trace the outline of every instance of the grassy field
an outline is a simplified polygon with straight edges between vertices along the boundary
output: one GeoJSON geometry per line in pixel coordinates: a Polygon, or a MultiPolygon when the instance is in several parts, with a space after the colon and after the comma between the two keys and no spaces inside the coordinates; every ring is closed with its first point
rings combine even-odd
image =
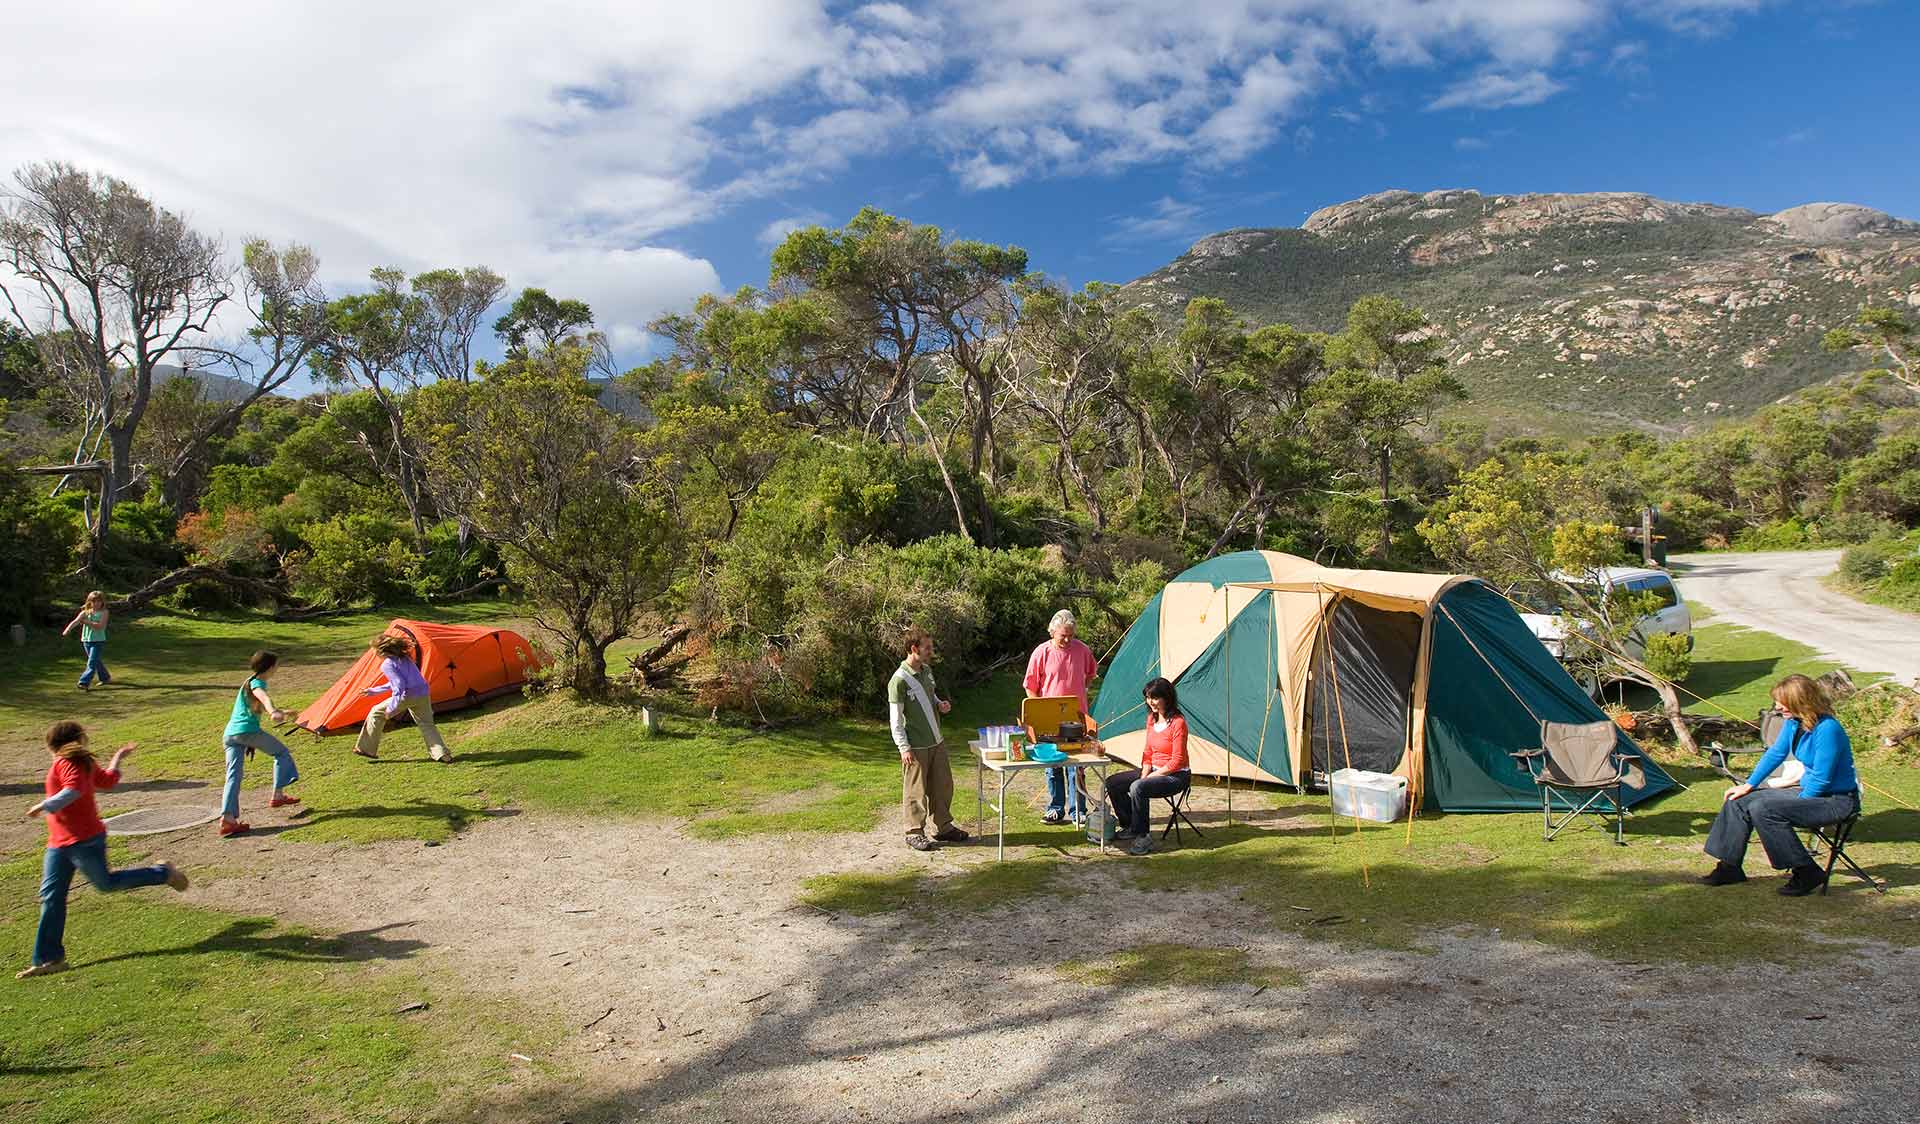
{"type": "MultiPolygon", "coordinates": [[[[898,765],[879,722],[836,721],[764,733],[686,713],[667,715],[662,733],[647,737],[635,709],[546,698],[530,702],[512,698],[445,717],[438,723],[459,760],[449,767],[427,762],[418,733],[403,725],[390,730],[377,764],[351,755],[351,737],[315,738],[301,731],[283,732],[301,771],[302,815],[288,818],[263,808],[272,766],[262,755],[250,763],[242,812],[259,829],[310,842],[410,839],[438,841],[504,807],[580,815],[688,818],[697,834],[716,837],[755,832],[864,830],[898,800],[898,765]]],[[[0,673],[11,686],[0,704],[0,754],[21,764],[0,785],[0,794],[36,793],[45,758],[38,741],[47,724],[64,717],[85,721],[99,747],[139,741],[129,775],[146,782],[204,781],[215,791],[166,801],[216,802],[224,768],[221,735],[250,652],[264,646],[283,657],[268,685],[277,705],[298,710],[325,690],[390,618],[364,614],[295,624],[220,617],[151,616],[116,628],[108,650],[114,683],[83,694],[76,689],[78,644],[39,636],[26,650],[0,653],[0,673]]],[[[965,696],[952,722],[960,730],[1011,713],[1016,689],[1004,679],[965,696]]],[[[477,603],[435,619],[494,620],[511,617],[511,607],[477,603]]],[[[108,815],[157,798],[124,791],[102,797],[108,815]]]]}
{"type": "MultiPolygon", "coordinates": [[[[279,925],[270,918],[244,917],[173,905],[164,888],[107,896],[81,889],[70,909],[67,942],[75,971],[22,983],[0,976],[0,1119],[39,1122],[226,1122],[459,1120],[480,1101],[553,1076],[550,1067],[512,1061],[510,1054],[549,1058],[562,1030],[555,1021],[470,994],[455,982],[452,970],[419,964],[420,943],[375,932],[321,935],[279,925]]],[[[38,855],[0,863],[0,941],[10,968],[30,946],[37,916],[38,855]]],[[[135,860],[116,842],[115,866],[135,860]]]]}
{"type": "MultiPolygon", "coordinates": [[[[562,1078],[507,1056],[544,1057],[563,1033],[539,1017],[474,998],[456,982],[459,965],[423,962],[409,941],[378,933],[318,934],[178,905],[160,890],[108,897],[80,891],[69,931],[79,971],[28,985],[0,979],[0,1118],[40,1120],[450,1120],[501,1090],[562,1078]],[[427,1011],[395,1014],[420,998],[427,1011]]],[[[1233,893],[1278,928],[1315,939],[1419,950],[1446,932],[1491,933],[1624,960],[1699,962],[1841,956],[1862,943],[1920,944],[1913,918],[1920,856],[1920,773],[1904,760],[1880,758],[1862,767],[1871,790],[1855,856],[1896,888],[1884,897],[1842,878],[1828,898],[1780,899],[1770,878],[1709,892],[1692,881],[1707,865],[1698,847],[1726,783],[1694,760],[1667,763],[1690,788],[1637,810],[1624,849],[1593,819],[1544,844],[1535,815],[1424,816],[1411,826],[1334,824],[1324,797],[1237,792],[1235,824],[1201,811],[1206,837],[1142,860],[1112,855],[1126,882],[1149,892],[1193,887],[1233,893]]],[[[549,698],[505,701],[445,721],[458,763],[429,765],[412,730],[393,731],[389,763],[353,759],[347,739],[296,738],[307,813],[254,821],[292,841],[439,840],[507,806],[527,814],[679,819],[706,836],[869,830],[898,807],[898,766],[878,717],[760,732],[672,712],[661,735],[647,738],[630,710],[549,698]]],[[[148,801],[211,803],[220,777],[219,737],[248,652],[275,646],[287,660],[272,689],[283,706],[304,706],[351,661],[387,618],[370,614],[297,624],[157,615],[118,627],[111,646],[115,685],[84,695],[73,688],[78,646],[41,639],[25,651],[0,653],[8,690],[0,702],[0,793],[24,803],[38,792],[44,724],[70,715],[92,724],[102,745],[139,739],[130,779],[160,786],[112,797],[120,808],[148,801]]],[[[1074,890],[1060,849],[1079,847],[1072,832],[1042,826],[1024,799],[1010,808],[1009,861],[933,876],[903,851],[866,870],[814,879],[798,889],[804,901],[830,913],[926,915],[1012,905],[1074,890]]],[[[1700,628],[1691,688],[1737,714],[1751,714],[1779,674],[1825,669],[1804,649],[1767,634],[1709,622],[1700,628]]],[[[0,939],[17,965],[31,941],[40,828],[24,821],[8,829],[14,858],[0,863],[0,939]]],[[[1005,678],[962,694],[951,724],[959,731],[1008,715],[1017,689],[1005,678]]],[[[1201,977],[1289,985],[1289,970],[1222,957],[1195,966],[1201,977]]],[[[1071,979],[1121,984],[1145,961],[1118,957],[1059,966],[1071,979]]],[[[460,619],[503,619],[510,606],[464,606],[460,619]]],[[[266,768],[253,767],[248,812],[263,803],[266,768]]],[[[971,814],[963,771],[957,812],[971,814]]]]}

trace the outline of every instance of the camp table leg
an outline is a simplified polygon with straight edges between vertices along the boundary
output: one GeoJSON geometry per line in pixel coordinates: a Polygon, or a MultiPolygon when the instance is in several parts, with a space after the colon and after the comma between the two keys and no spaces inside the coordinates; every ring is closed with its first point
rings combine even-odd
{"type": "Polygon", "coordinates": [[[984,823],[984,775],[985,769],[983,757],[977,756],[976,761],[976,835],[982,835],[984,823]]]}
{"type": "Polygon", "coordinates": [[[1004,861],[1004,844],[1007,798],[1005,794],[1014,771],[1002,769],[999,773],[998,812],[998,827],[996,839],[996,861],[1004,861]]]}

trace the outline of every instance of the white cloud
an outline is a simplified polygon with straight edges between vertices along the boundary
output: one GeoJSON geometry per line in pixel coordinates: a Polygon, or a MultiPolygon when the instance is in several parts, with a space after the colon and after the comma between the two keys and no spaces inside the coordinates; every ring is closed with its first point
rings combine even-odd
{"type": "Polygon", "coordinates": [[[822,211],[810,209],[799,213],[776,219],[763,226],[756,236],[756,240],[761,246],[770,250],[780,244],[791,234],[799,230],[827,224],[830,220],[828,215],[822,211]]]}
{"type": "Polygon", "coordinates": [[[1023,178],[1020,169],[1010,165],[996,163],[984,152],[977,152],[952,166],[962,186],[969,190],[991,190],[1010,186],[1023,178]]]}
{"type": "Polygon", "coordinates": [[[1125,244],[1179,242],[1189,241],[1204,231],[1204,210],[1199,204],[1161,197],[1147,214],[1114,217],[1112,227],[1102,240],[1110,244],[1125,244]]]}
{"type": "Polygon", "coordinates": [[[1471,136],[1463,136],[1456,139],[1453,143],[1454,148],[1458,151],[1466,152],[1471,151],[1481,151],[1489,148],[1489,142],[1483,138],[1471,136]]]}
{"type": "Polygon", "coordinates": [[[1315,102],[1338,97],[1332,116],[1382,130],[1379,98],[1354,86],[1355,75],[1417,67],[1443,89],[1429,109],[1531,105],[1556,93],[1574,47],[1625,66],[1640,62],[1636,23],[1710,29],[1767,0],[1262,0],[1174,4],[1158,0],[879,0],[855,6],[818,0],[647,0],[617,7],[584,0],[478,11],[454,0],[295,0],[267,5],[201,0],[184,35],[177,5],[66,0],[11,11],[0,49],[0,174],[31,159],[61,158],[124,176],[233,241],[253,233],[314,243],[333,281],[358,281],[376,263],[415,269],[485,261],[519,284],[578,285],[611,330],[631,331],[712,277],[712,266],[663,242],[748,201],[788,197],[861,161],[908,151],[930,154],[967,190],[993,190],[1036,178],[1173,162],[1212,169],[1287,140],[1304,149],[1315,102]]]}
{"type": "Polygon", "coordinates": [[[1485,109],[1489,110],[1538,104],[1566,87],[1541,71],[1534,70],[1515,74],[1483,72],[1453,84],[1426,106],[1431,111],[1460,108],[1485,109]]]}

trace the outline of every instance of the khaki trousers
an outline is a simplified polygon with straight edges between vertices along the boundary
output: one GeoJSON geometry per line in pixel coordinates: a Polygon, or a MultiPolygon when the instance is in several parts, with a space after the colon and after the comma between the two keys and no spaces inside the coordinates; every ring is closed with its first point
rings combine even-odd
{"type": "Polygon", "coordinates": [[[943,742],[929,748],[912,750],[909,757],[903,760],[903,807],[906,835],[937,834],[954,826],[950,808],[953,792],[953,779],[947,750],[943,742]],[[927,833],[925,826],[930,818],[933,824],[933,832],[927,833]]]}
{"type": "MultiPolygon", "coordinates": [[[[447,755],[445,744],[434,723],[431,699],[425,696],[412,696],[403,700],[401,704],[419,729],[432,757],[437,758],[447,755]]],[[[356,751],[370,755],[376,754],[389,718],[386,705],[384,701],[374,706],[366,718],[356,744],[356,751]]]]}

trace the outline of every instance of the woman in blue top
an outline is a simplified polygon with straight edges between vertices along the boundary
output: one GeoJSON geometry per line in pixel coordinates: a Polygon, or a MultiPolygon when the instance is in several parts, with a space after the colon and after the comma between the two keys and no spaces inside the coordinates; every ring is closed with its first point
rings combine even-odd
{"type": "Polygon", "coordinates": [[[1705,849],[1719,864],[1701,880],[1711,886],[1746,881],[1741,864],[1751,835],[1756,830],[1772,867],[1792,872],[1789,881],[1779,892],[1793,897],[1808,894],[1825,882],[1825,874],[1809,855],[1796,830],[1835,823],[1860,811],[1859,789],[1849,737],[1833,714],[1823,690],[1810,678],[1799,674],[1787,676],[1773,688],[1772,699],[1789,716],[1774,744],[1765,753],[1746,782],[1728,789],[1722,808],[1711,827],[1705,849]],[[1796,785],[1787,774],[1775,779],[1774,786],[1762,786],[1790,760],[1803,770],[1796,785]]]}
{"type": "Polygon", "coordinates": [[[255,652],[249,662],[250,676],[237,693],[231,717],[225,731],[226,779],[218,834],[224,838],[249,831],[250,825],[239,820],[239,797],[245,759],[255,748],[264,751],[274,759],[273,790],[267,806],[274,808],[298,804],[301,800],[286,793],[285,788],[299,778],[290,750],[262,726],[261,715],[266,714],[276,721],[284,721],[290,714],[276,707],[267,692],[266,680],[277,665],[277,654],[265,650],[255,652]]]}

